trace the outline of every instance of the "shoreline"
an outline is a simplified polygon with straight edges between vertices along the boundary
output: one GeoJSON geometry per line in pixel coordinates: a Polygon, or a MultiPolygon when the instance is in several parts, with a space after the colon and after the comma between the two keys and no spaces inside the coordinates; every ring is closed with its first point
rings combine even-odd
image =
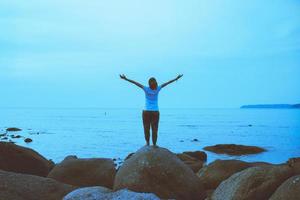
{"type": "MultiPolygon", "coordinates": [[[[242,154],[238,155],[222,153],[217,153],[212,151],[206,150],[207,146],[200,145],[197,149],[193,148],[184,150],[183,151],[202,151],[206,152],[209,156],[208,157],[207,164],[211,163],[218,159],[227,160],[233,159],[238,160],[249,162],[267,162],[273,164],[279,164],[285,161],[291,157],[281,158],[282,161],[272,162],[268,160],[264,159],[256,160],[251,158],[253,157],[255,158],[258,154],[258,153],[242,154]]],[[[5,133],[0,134],[0,142],[10,142],[22,146],[26,148],[31,148],[37,151],[32,145],[37,141],[33,140],[29,137],[22,136],[19,132],[26,131],[30,131],[33,129],[24,130],[14,127],[8,127],[5,133]],[[23,140],[23,144],[19,142],[23,140]],[[7,139],[3,140],[4,136],[7,139]]],[[[99,157],[105,157],[113,159],[119,167],[124,161],[127,155],[131,153],[130,150],[127,154],[121,157],[119,156],[108,156],[100,153],[92,155],[86,154],[85,156],[81,156],[76,153],[72,153],[61,155],[59,159],[54,159],[53,157],[47,156],[43,154],[47,159],[52,160],[56,163],[63,161],[63,159],[71,154],[77,156],[84,158],[99,157]]],[[[193,144],[202,144],[198,139],[194,138],[195,139],[180,140],[179,142],[186,145],[193,144]]],[[[259,147],[265,150],[259,153],[261,154],[272,152],[272,150],[267,149],[269,148],[264,149],[264,147],[259,147]]],[[[30,133],[31,137],[32,136],[40,137],[37,136],[44,133],[37,132],[35,133],[30,133]]],[[[172,152],[181,153],[182,151],[174,151],[172,152]]],[[[145,145],[141,145],[136,148],[138,148],[145,145]]],[[[248,125],[244,127],[252,127],[248,125]]],[[[216,144],[217,146],[221,144],[216,144]]],[[[235,145],[234,143],[230,145],[235,145]]],[[[157,145],[163,147],[163,146],[157,145]]]]}
{"type": "MultiPolygon", "coordinates": [[[[114,159],[119,166],[122,163],[128,154],[143,146],[143,143],[135,142],[131,144],[125,140],[117,142],[116,137],[108,138],[111,133],[106,133],[99,135],[94,134],[89,136],[91,134],[83,135],[74,135],[76,140],[70,140],[72,138],[69,132],[62,135],[46,131],[40,131],[32,129],[24,128],[20,131],[5,131],[7,128],[20,129],[15,127],[4,127],[0,132],[0,141],[8,141],[10,140],[21,146],[32,148],[40,152],[46,157],[58,163],[64,159],[68,155],[73,154],[82,157],[105,157],[114,159]],[[55,143],[65,137],[69,137],[70,139],[64,139],[66,143],[66,150],[64,150],[64,146],[55,143]],[[92,141],[93,136],[98,138],[95,140],[100,140],[99,145],[102,147],[97,150],[98,145],[92,141]],[[87,139],[86,146],[82,145],[77,138],[87,139]],[[59,150],[55,149],[48,149],[46,145],[51,145],[53,144],[59,148],[59,150]],[[2,140],[3,133],[7,134],[8,140],[2,140]],[[24,142],[26,138],[32,139],[34,141],[28,143],[24,142]],[[72,141],[74,141],[74,145],[78,145],[78,148],[72,148],[72,141]],[[106,140],[108,142],[102,146],[101,144],[105,143],[106,140]]],[[[203,136],[200,132],[198,139],[192,136],[190,137],[176,138],[177,141],[172,140],[172,142],[164,143],[169,136],[166,134],[159,136],[159,145],[178,153],[185,151],[197,151],[199,150],[204,151],[209,155],[207,163],[209,164],[217,159],[235,159],[250,162],[268,162],[274,164],[279,164],[284,162],[289,158],[299,156],[296,151],[290,151],[286,153],[289,149],[285,150],[277,147],[276,149],[265,142],[258,142],[263,145],[256,145],[267,149],[267,151],[260,154],[246,155],[228,155],[212,153],[203,149],[207,146],[218,144],[219,143],[203,143],[203,136]],[[294,153],[288,153],[290,152],[296,152],[294,153]]],[[[251,123],[245,123],[245,125],[240,125],[235,128],[247,131],[260,130],[261,126],[251,123]]],[[[188,132],[188,133],[199,130],[191,123],[187,125],[181,125],[179,126],[188,132]]],[[[288,127],[279,125],[280,130],[284,130],[288,127]]],[[[143,141],[143,136],[139,135],[139,141],[143,141]]],[[[250,141],[249,146],[256,143],[250,141]]],[[[244,137],[244,135],[237,135],[237,137],[244,137]]],[[[235,144],[248,144],[244,142],[235,144]]],[[[212,137],[212,141],[221,141],[219,140],[215,140],[212,137]]],[[[129,138],[128,140],[136,139],[134,138],[129,138]]]]}

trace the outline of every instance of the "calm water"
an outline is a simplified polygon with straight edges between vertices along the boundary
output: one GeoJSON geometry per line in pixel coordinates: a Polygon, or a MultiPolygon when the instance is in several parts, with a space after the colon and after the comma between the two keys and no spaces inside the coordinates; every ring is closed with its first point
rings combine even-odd
{"type": "MultiPolygon", "coordinates": [[[[165,147],[175,152],[180,152],[190,150],[201,150],[204,146],[225,143],[231,143],[260,146],[266,148],[268,152],[256,155],[236,157],[232,157],[208,153],[208,163],[218,158],[222,159],[235,158],[248,161],[265,161],[275,163],[285,162],[290,157],[300,156],[300,110],[252,109],[161,109],[158,145],[165,147]],[[193,142],[193,138],[199,141],[193,142]]],[[[18,127],[24,130],[18,134],[34,139],[32,143],[26,145],[22,139],[15,139],[17,144],[32,148],[48,158],[58,162],[68,155],[76,155],[80,157],[99,157],[122,158],[144,145],[143,129],[141,118],[141,110],[133,109],[101,109],[97,108],[83,109],[63,109],[1,108],[0,131],[4,133],[5,127],[18,127]]]]}

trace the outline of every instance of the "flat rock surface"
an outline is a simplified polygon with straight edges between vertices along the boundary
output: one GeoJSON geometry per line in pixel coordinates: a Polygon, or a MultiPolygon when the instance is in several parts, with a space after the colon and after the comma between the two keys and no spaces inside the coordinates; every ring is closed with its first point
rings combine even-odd
{"type": "Polygon", "coordinates": [[[254,146],[239,145],[233,144],[219,144],[217,145],[204,147],[204,150],[213,152],[218,154],[237,155],[237,156],[251,154],[257,154],[266,151],[265,149],[260,147],[254,146]]]}

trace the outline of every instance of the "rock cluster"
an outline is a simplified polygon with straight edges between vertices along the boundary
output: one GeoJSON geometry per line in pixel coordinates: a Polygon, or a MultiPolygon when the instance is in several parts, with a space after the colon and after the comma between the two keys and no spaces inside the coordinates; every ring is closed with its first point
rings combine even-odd
{"type": "Polygon", "coordinates": [[[198,151],[175,154],[167,149],[159,147],[145,146],[129,156],[117,171],[112,159],[98,158],[82,159],[75,156],[69,156],[56,165],[33,150],[10,143],[0,141],[0,199],[11,200],[111,200],[152,200],[167,199],[190,200],[268,200],[299,200],[300,194],[300,158],[292,158],[286,163],[278,165],[259,162],[253,163],[236,160],[217,160],[207,165],[205,163],[207,156],[205,152],[198,151]]]}

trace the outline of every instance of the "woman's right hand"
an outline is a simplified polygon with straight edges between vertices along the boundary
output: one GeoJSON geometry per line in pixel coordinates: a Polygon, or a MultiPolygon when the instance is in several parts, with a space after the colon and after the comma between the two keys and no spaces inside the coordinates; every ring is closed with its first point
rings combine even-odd
{"type": "Polygon", "coordinates": [[[120,78],[126,80],[127,79],[125,75],[123,74],[121,75],[120,73],[120,78]]]}

